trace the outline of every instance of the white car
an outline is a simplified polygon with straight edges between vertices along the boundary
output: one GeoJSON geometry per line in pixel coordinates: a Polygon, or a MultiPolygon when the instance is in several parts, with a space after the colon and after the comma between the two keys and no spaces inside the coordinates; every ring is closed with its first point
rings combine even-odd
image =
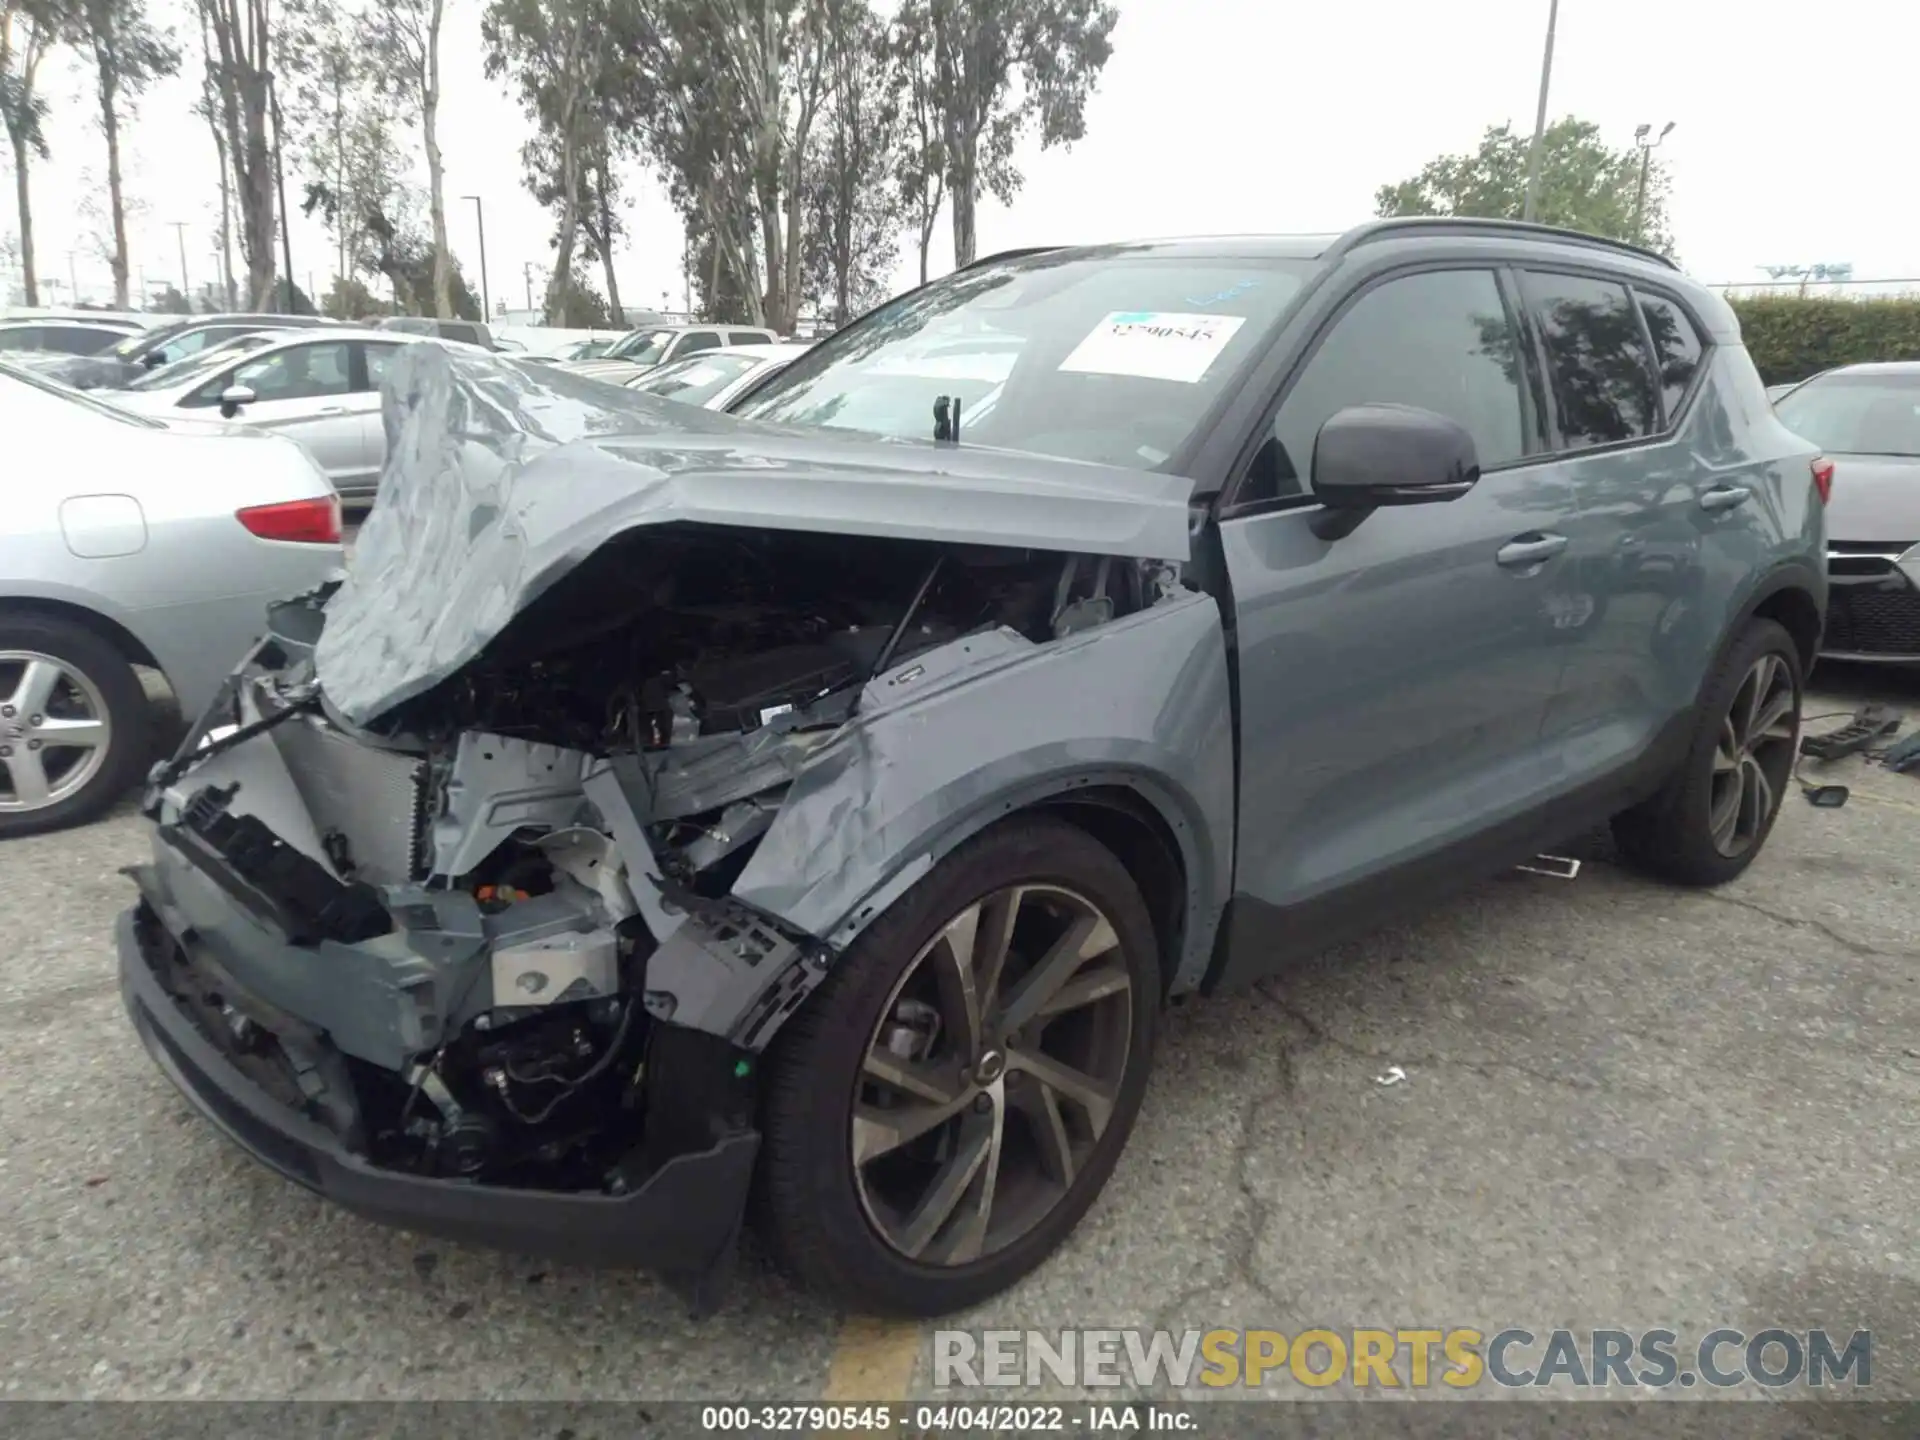
{"type": "Polygon", "coordinates": [[[264,624],[270,602],[313,589],[338,571],[342,561],[339,498],[301,447],[239,426],[139,416],[17,366],[0,364],[0,434],[6,437],[7,463],[0,467],[0,744],[0,838],[79,823],[104,811],[142,774],[152,757],[152,716],[135,665],[159,669],[187,717],[201,713],[264,624]]]}
{"type": "Polygon", "coordinates": [[[723,410],[758,382],[779,371],[812,348],[804,343],[780,343],[735,346],[721,351],[708,351],[659,366],[625,382],[628,389],[712,410],[723,410]]]}
{"type": "Polygon", "coordinates": [[[329,328],[251,334],[154,371],[121,389],[103,393],[115,403],[142,414],[235,420],[296,439],[313,455],[345,502],[371,502],[386,454],[379,387],[386,365],[405,343],[423,343],[399,331],[329,328]]]}

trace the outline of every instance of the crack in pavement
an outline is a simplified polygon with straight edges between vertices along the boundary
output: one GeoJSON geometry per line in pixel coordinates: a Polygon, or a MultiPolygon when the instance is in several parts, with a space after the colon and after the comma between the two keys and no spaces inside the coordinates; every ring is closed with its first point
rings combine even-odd
{"type": "Polygon", "coordinates": [[[1589,1093],[1620,1088],[1597,1079],[1547,1071],[1516,1062],[1498,1059],[1464,1060],[1437,1054],[1407,1055],[1371,1050],[1335,1034],[1305,1014],[1262,988],[1264,997],[1302,1027],[1317,1042],[1372,1063],[1413,1067],[1458,1069],[1489,1079],[1498,1078],[1499,1073],[1520,1074],[1547,1084],[1589,1093]]]}
{"type": "Polygon", "coordinates": [[[1792,928],[1814,931],[1853,954],[1893,960],[1920,961],[1920,954],[1913,951],[1882,948],[1839,932],[1826,922],[1810,917],[1795,916],[1776,911],[1755,901],[1722,891],[1702,890],[1695,893],[1703,899],[1743,909],[1792,928]]]}

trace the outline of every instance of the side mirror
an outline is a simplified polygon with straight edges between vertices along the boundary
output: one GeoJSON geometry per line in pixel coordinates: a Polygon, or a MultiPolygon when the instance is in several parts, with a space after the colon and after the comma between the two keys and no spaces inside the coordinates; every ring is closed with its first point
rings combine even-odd
{"type": "Polygon", "coordinates": [[[224,418],[233,419],[242,407],[255,402],[257,398],[256,393],[249,387],[238,385],[232,385],[223,390],[220,397],[220,409],[224,418]]]}
{"type": "Polygon", "coordinates": [[[1427,410],[1403,405],[1371,403],[1344,408],[1325,422],[1316,437],[1311,474],[1313,495],[1326,509],[1315,524],[1315,533],[1328,540],[1348,534],[1375,508],[1441,502],[1464,495],[1480,478],[1476,447],[1470,434],[1456,421],[1427,410]]]}
{"type": "Polygon", "coordinates": [[[151,370],[159,367],[167,362],[167,357],[164,350],[152,350],[142,356],[141,361],[144,368],[151,370]]]}

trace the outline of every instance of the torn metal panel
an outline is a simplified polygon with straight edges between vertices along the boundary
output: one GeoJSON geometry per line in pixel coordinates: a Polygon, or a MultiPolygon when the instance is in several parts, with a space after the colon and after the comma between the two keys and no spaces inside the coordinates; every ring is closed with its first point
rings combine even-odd
{"type": "Polygon", "coordinates": [[[859,716],[809,758],[733,890],[735,897],[801,931],[843,946],[940,854],[1021,804],[1091,784],[1125,786],[1155,806],[1181,847],[1188,878],[1187,919],[1174,986],[1188,989],[1203,973],[1232,878],[1233,747],[1225,647],[1217,605],[1207,596],[1189,594],[1044,648],[1001,635],[974,636],[928,653],[870,686],[859,716]]]}
{"type": "Polygon", "coordinates": [[[990,450],[875,439],[839,432],[752,424],[534,367],[421,342],[401,349],[384,381],[388,460],[378,501],[359,534],[345,580],[330,600],[314,660],[331,705],[361,725],[437,684],[479,653],[510,619],[612,538],[635,527],[687,522],[1185,561],[1189,554],[1189,481],[1177,476],[990,450]]]}
{"type": "Polygon", "coordinates": [[[442,808],[432,824],[433,872],[454,877],[469,873],[517,829],[527,826],[558,830],[577,822],[584,800],[583,782],[595,760],[582,752],[480,732],[466,732],[458,738],[453,767],[443,786],[442,808]]]}

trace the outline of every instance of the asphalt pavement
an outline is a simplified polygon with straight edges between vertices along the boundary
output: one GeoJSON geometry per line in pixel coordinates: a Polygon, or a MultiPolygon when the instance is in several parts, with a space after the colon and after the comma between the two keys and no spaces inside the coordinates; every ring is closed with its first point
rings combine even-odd
{"type": "MultiPolygon", "coordinates": [[[[1920,1351],[1920,904],[1920,781],[1849,761],[1834,767],[1855,790],[1846,809],[1816,810],[1792,796],[1764,856],[1743,879],[1714,894],[1667,890],[1619,870],[1598,846],[1578,878],[1502,877],[1425,917],[1333,952],[1249,995],[1187,1004],[1169,1016],[1147,1105],[1116,1177],[1063,1253],[1011,1293],[949,1324],[970,1328],[1456,1327],[1797,1328],[1871,1329],[1877,1393],[1912,1395],[1920,1351]]],[[[244,1158],[192,1113],[141,1051],[120,1012],[110,928],[132,891],[117,869],[143,856],[142,825],[129,805],[90,828],[0,846],[0,1396],[623,1399],[927,1395],[931,1384],[927,1328],[852,1324],[787,1287],[753,1251],[720,1314],[699,1322],[649,1276],[561,1267],[385,1230],[334,1210],[244,1158]]],[[[1920,720],[1920,678],[1852,670],[1820,675],[1810,714],[1882,697],[1920,720]]]]}

